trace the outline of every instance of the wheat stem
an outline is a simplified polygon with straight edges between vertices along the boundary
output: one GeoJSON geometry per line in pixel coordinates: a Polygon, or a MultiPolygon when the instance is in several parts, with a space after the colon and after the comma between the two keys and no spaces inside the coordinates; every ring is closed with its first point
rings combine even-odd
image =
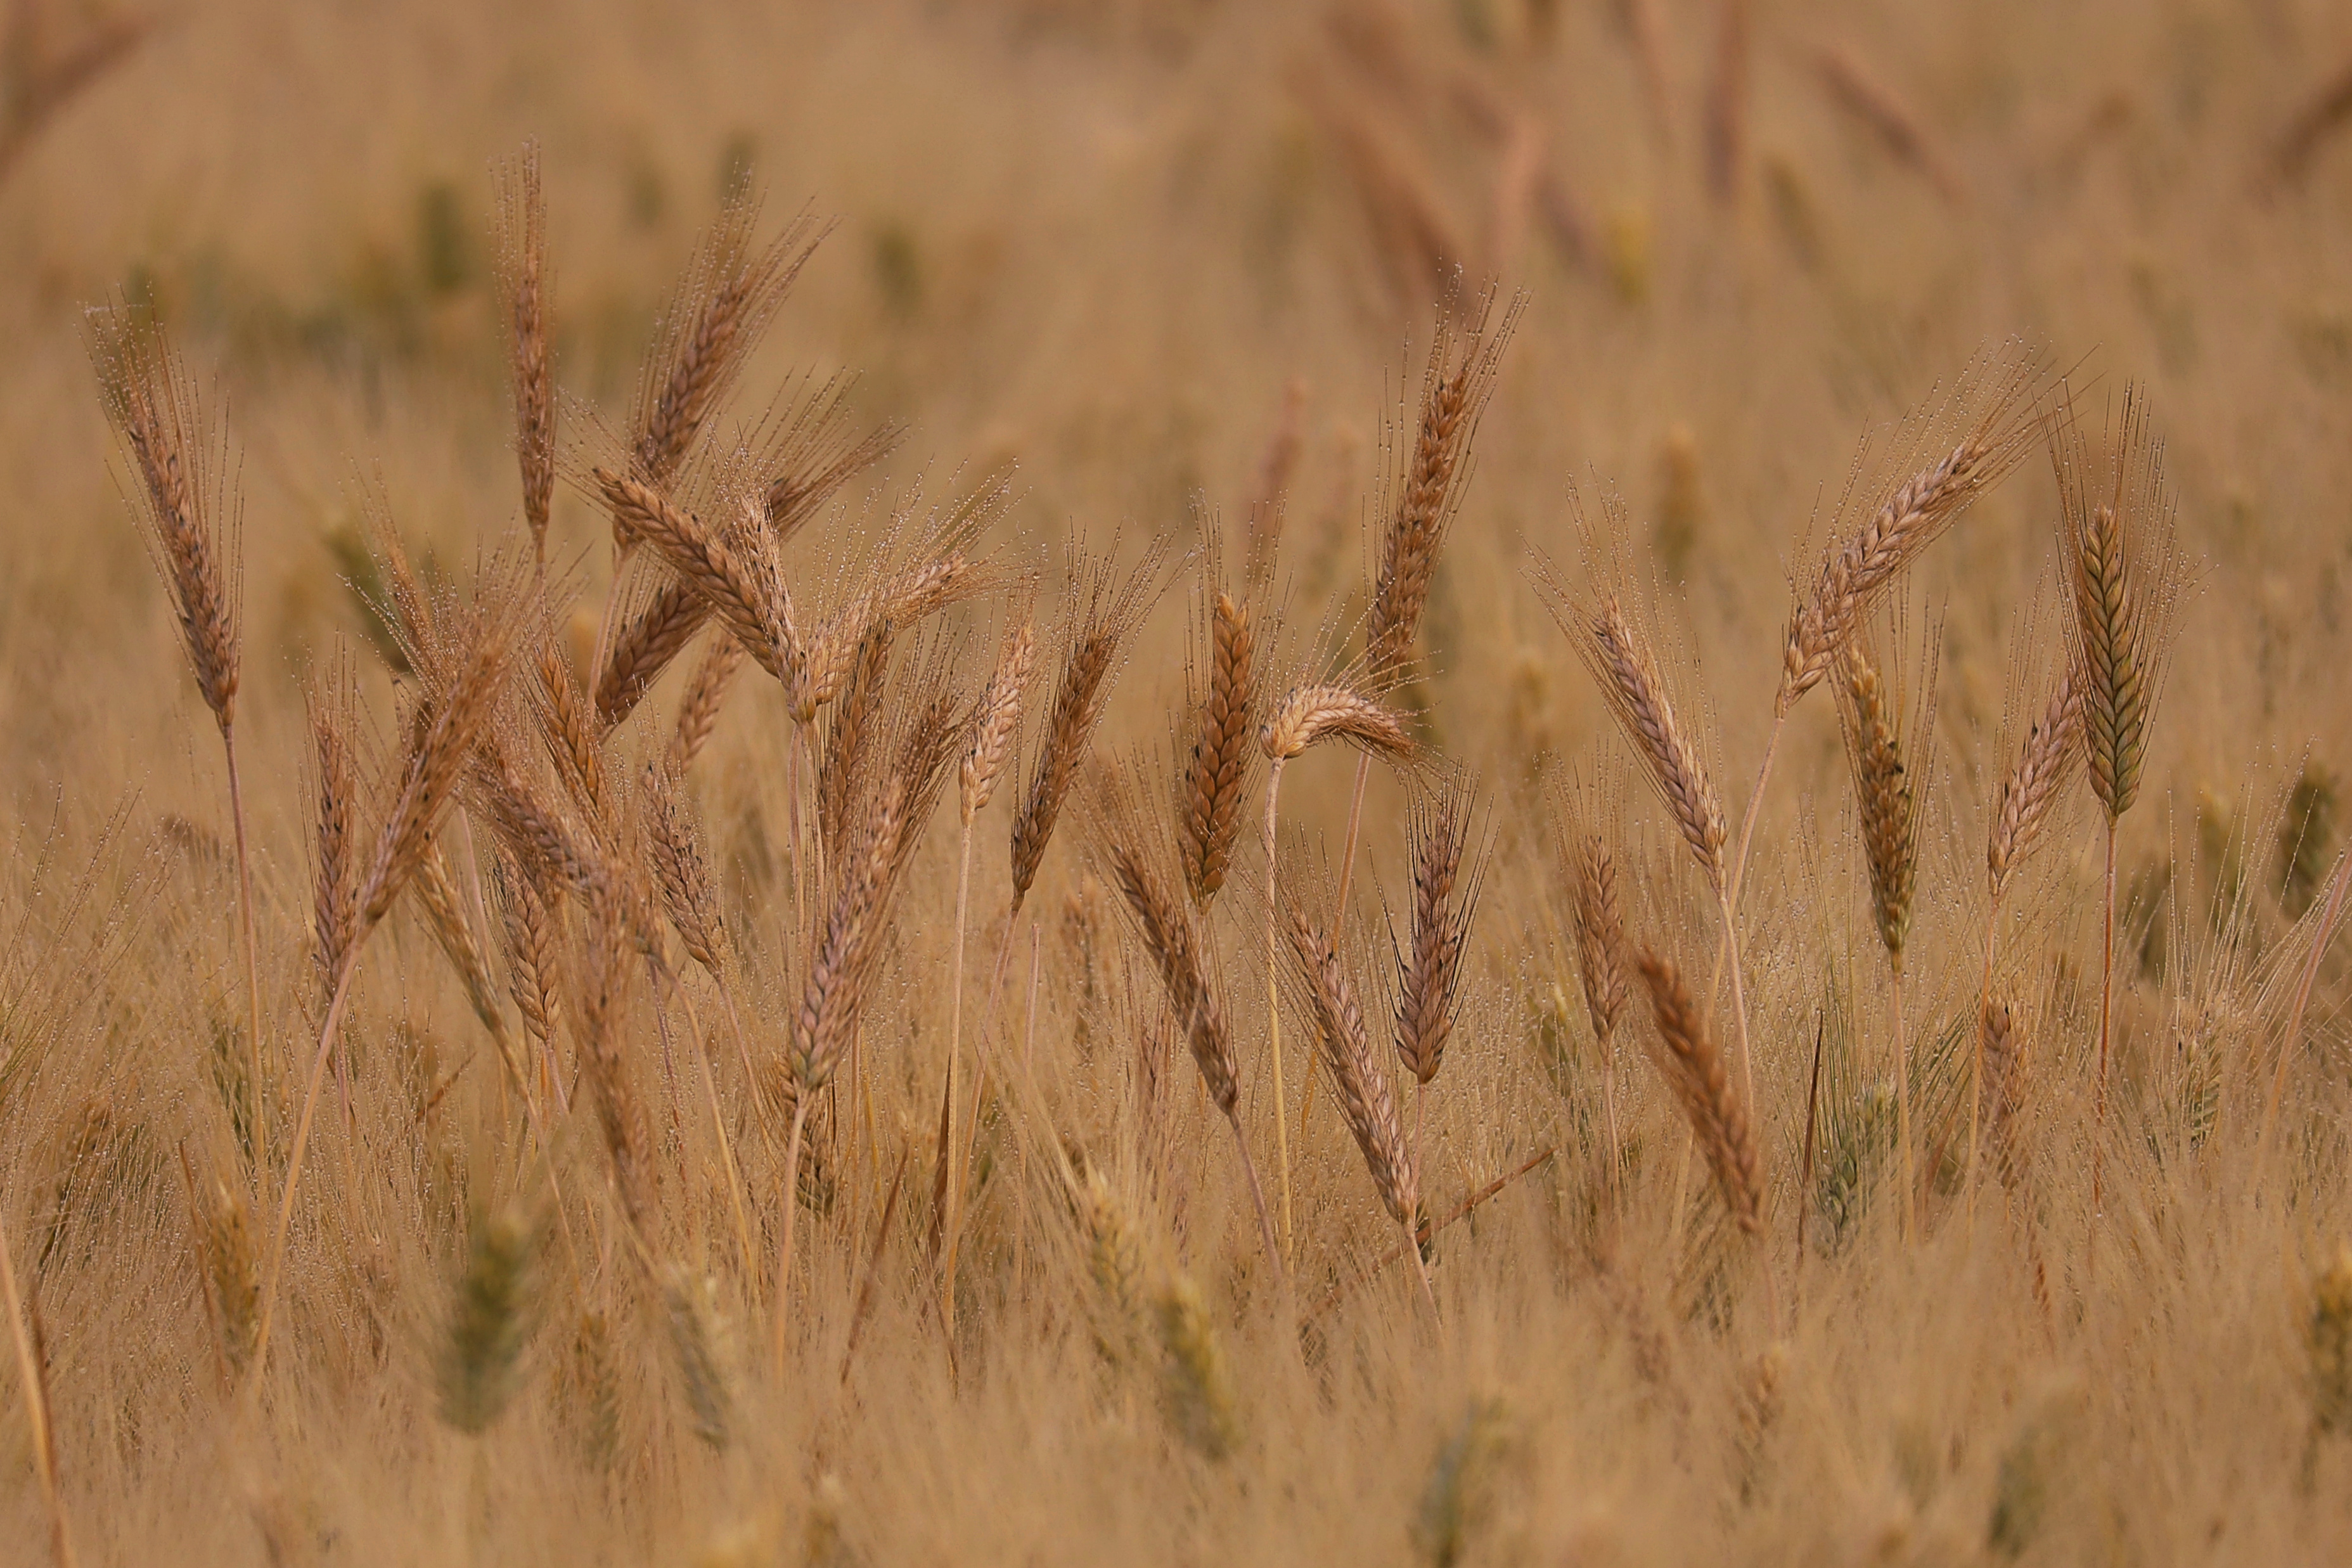
{"type": "Polygon", "coordinates": [[[1890,1016],[1895,1063],[1898,1137],[1903,1189],[1901,1215],[1902,1236],[1906,1245],[1915,1240],[1915,1215],[1916,1184],[1905,1014],[1903,1006],[1903,973],[1899,963],[1892,970],[1890,979],[1890,1016]]]}
{"type": "Polygon", "coordinates": [[[772,1314],[772,1362],[774,1377],[781,1384],[785,1373],[788,1286],[793,1258],[798,1207],[797,1181],[807,1114],[814,1091],[804,1089],[796,1099],[794,1115],[788,1140],[783,1194],[785,1211],[780,1247],[772,1314]]]}
{"type": "Polygon", "coordinates": [[[51,1422],[45,1377],[27,1323],[4,1226],[0,1226],[0,1290],[5,1290],[5,1302],[20,1376],[37,1471],[51,1519],[51,1546],[58,1568],[74,1568],[76,1559],[71,1545],[68,1519],[58,1482],[54,1428],[51,1422]]]}
{"type": "Polygon", "coordinates": [[[2104,1141],[2112,1027],[2116,880],[2117,818],[2111,815],[2106,820],[2103,942],[2103,970],[2099,1047],[2093,1148],[2091,1223],[2095,1236],[2102,1204],[2104,1141]]]}
{"type": "Polygon", "coordinates": [[[1276,757],[1271,760],[1264,834],[1266,868],[1265,952],[1270,1055],[1274,1087],[1278,1160],[1280,1163],[1284,1248],[1283,1255],[1286,1260],[1291,1219],[1289,1150],[1285,1079],[1282,1052],[1278,988],[1279,962],[1276,936],[1276,857],[1278,794],[1282,773],[1287,758],[1276,757]]]}
{"type": "MultiPolygon", "coordinates": [[[[951,1130],[957,1125],[956,1110],[961,1049],[964,953],[966,938],[971,833],[971,819],[966,816],[961,834],[955,912],[950,997],[950,1036],[945,1094],[945,1125],[951,1130]]],[[[956,1282],[953,1266],[954,1237],[960,1231],[961,1187],[954,1173],[950,1173],[947,1195],[950,1266],[944,1274],[942,1302],[945,1321],[951,1325],[956,1317],[956,1282]]]]}
{"type": "Polygon", "coordinates": [[[341,965],[308,1076],[303,1100],[289,1157],[289,1166],[262,1284],[258,1327],[251,1361],[253,1387],[258,1389],[266,1364],[279,1279],[294,1203],[323,1079],[357,968],[355,945],[341,965]]]}
{"type": "Polygon", "coordinates": [[[266,1076],[253,895],[245,812],[231,726],[224,724],[221,729],[239,874],[240,925],[247,980],[252,1083],[250,1087],[254,1168],[259,1171],[268,1169],[265,1089],[266,1076]]]}

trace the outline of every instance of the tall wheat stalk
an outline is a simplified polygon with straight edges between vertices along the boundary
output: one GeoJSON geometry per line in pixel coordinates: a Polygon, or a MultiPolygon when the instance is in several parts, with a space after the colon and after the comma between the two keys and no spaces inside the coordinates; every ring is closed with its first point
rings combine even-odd
{"type": "Polygon", "coordinates": [[[1903,1237],[1909,1242],[1916,1229],[1916,1185],[1908,1051],[1903,1006],[1906,958],[1916,887],[1919,838],[1932,773],[1939,625],[1928,630],[1911,734],[1903,735],[1906,693],[1872,663],[1864,639],[1850,640],[1841,658],[1837,683],[1841,722],[1854,783],[1863,846],[1871,887],[1874,921],[1889,963],[1890,1025],[1895,1068],[1903,1237]]]}
{"type": "Polygon", "coordinates": [[[2152,429],[2143,392],[2128,387],[2095,462],[2080,426],[2069,418],[2052,420],[2049,445],[2061,498],[2061,542],[2072,613],[2068,623],[2072,683],[2078,693],[2088,779],[2105,816],[2102,981],[2093,1157],[2092,1222],[2095,1229],[2103,1196],[2104,1139],[2113,1026],[2117,836],[2121,819],[2137,799],[2153,712],[2168,665],[2172,633],[2184,584],[2184,569],[2173,537],[2177,500],[2164,483],[2162,443],[2152,429]]]}
{"type": "Polygon", "coordinates": [[[240,677],[241,500],[233,483],[225,439],[208,428],[196,384],[158,324],[125,302],[92,310],[89,317],[89,346],[105,408],[137,479],[137,509],[151,553],[162,575],[200,694],[221,733],[239,879],[239,933],[247,981],[250,1131],[254,1169],[268,1168],[268,1078],[247,830],[235,740],[235,720],[240,677]]]}
{"type": "Polygon", "coordinates": [[[1307,683],[1293,687],[1272,709],[1259,733],[1260,748],[1270,763],[1264,826],[1265,873],[1265,938],[1270,1056],[1276,1110],[1276,1122],[1286,1239],[1289,1234],[1290,1194],[1286,1090],[1281,1037],[1278,980],[1280,963],[1276,918],[1278,801],[1283,771],[1287,763],[1327,736],[1345,739],[1369,757],[1378,753],[1400,760],[1412,756],[1415,747],[1401,719],[1345,676],[1338,681],[1307,683]]]}
{"type": "Polygon", "coordinates": [[[2000,912],[2011,881],[2083,761],[2081,706],[2070,669],[2061,670],[2056,688],[2036,714],[2002,781],[1989,835],[1987,854],[1989,906],[1979,999],[1980,1024],[1973,1033],[1968,1163],[1968,1214],[1972,1228],[1990,1020],[1995,1016],[1992,990],[2000,912]]]}
{"type": "Polygon", "coordinates": [[[35,1467],[50,1517],[51,1552],[58,1568],[76,1568],[68,1521],[58,1483],[54,1431],[46,1373],[20,1293],[5,1225],[0,1225],[0,1299],[6,1310],[29,1426],[35,1467]]]}

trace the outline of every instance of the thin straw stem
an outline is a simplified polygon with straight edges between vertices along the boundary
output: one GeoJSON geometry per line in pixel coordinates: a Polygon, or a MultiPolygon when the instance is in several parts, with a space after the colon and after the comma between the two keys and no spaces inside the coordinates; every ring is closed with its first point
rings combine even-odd
{"type": "Polygon", "coordinates": [[[355,945],[341,965],[308,1076],[303,1101],[289,1158],[289,1166],[262,1284],[259,1321],[252,1359],[252,1385],[258,1389],[265,1367],[292,1211],[325,1072],[357,969],[355,945]]]}
{"type": "MultiPolygon", "coordinates": [[[[1277,820],[1279,785],[1286,759],[1276,756],[1270,765],[1264,836],[1266,868],[1265,950],[1269,1039],[1282,1208],[1283,1257],[1286,1261],[1291,1230],[1291,1186],[1286,1088],[1281,1039],[1278,986],[1279,960],[1276,942],[1277,820]]],[[[1248,1163],[1245,1144],[1243,1158],[1248,1163]]]]}
{"type": "Polygon", "coordinates": [[[50,1418],[45,1381],[21,1300],[4,1224],[0,1226],[0,1280],[23,1389],[37,1471],[51,1518],[51,1546],[58,1568],[75,1568],[76,1560],[57,1475],[54,1430],[50,1418]]]}
{"type": "Polygon", "coordinates": [[[254,907],[246,821],[231,725],[221,725],[239,876],[240,928],[248,983],[249,1043],[251,1057],[251,1128],[254,1169],[268,1169],[266,1098],[266,1074],[254,907]]]}

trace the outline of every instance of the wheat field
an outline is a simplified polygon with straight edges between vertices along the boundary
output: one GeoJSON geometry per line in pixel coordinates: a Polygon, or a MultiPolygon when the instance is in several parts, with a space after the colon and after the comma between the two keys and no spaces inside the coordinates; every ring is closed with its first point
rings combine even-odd
{"type": "Polygon", "coordinates": [[[0,34],[0,1560],[30,1563],[2334,1563],[2352,1559],[2352,954],[2344,940],[2352,498],[2352,20],[2318,0],[1896,7],[1706,0],[1016,0],[387,6],[16,0],[0,34]]]}

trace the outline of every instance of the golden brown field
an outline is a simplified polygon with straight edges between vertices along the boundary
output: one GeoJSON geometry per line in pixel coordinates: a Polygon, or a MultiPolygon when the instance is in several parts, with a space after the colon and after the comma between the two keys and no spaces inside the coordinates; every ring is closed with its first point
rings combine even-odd
{"type": "Polygon", "coordinates": [[[1885,6],[1682,0],[988,0],[658,5],[16,2],[0,38],[0,775],[8,826],[0,888],[0,1560],[31,1563],[2337,1563],[2352,1557],[2352,951],[2344,944],[2352,490],[2352,17],[2318,0],[1885,6]]]}

